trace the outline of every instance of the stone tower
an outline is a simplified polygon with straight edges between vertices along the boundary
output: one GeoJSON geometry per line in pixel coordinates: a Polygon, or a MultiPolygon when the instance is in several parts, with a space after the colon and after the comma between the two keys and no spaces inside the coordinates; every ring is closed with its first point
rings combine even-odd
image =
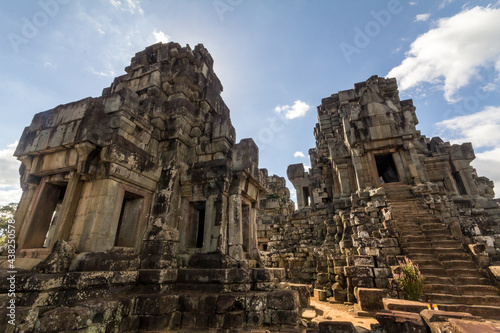
{"type": "MultiPolygon", "coordinates": [[[[258,148],[252,139],[237,140],[228,109],[221,97],[222,85],[213,70],[213,59],[201,43],[193,49],[174,43],[159,43],[148,47],[134,56],[124,75],[117,77],[109,88],[103,90],[102,96],[69,103],[35,115],[30,126],[25,128],[15,154],[22,163],[20,171],[23,193],[16,216],[16,278],[23,287],[17,291],[18,323],[25,331],[65,331],[85,329],[119,332],[123,331],[181,329],[199,330],[216,329],[250,330],[260,326],[296,325],[299,312],[299,293],[294,290],[274,290],[284,276],[283,269],[264,269],[258,250],[256,218],[260,200],[267,190],[267,173],[258,168],[258,148]],[[38,311],[41,305],[53,309],[47,312],[38,311]]],[[[6,309],[8,289],[1,287],[2,308],[6,309]]],[[[0,271],[5,282],[8,270],[0,271]]],[[[2,261],[2,268],[9,268],[9,262],[2,261]]]]}

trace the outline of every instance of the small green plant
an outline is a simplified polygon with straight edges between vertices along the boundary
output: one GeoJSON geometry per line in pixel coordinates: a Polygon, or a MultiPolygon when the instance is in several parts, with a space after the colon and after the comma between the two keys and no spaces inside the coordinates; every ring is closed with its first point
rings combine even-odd
{"type": "Polygon", "coordinates": [[[410,300],[419,301],[423,290],[425,279],[419,270],[418,265],[414,264],[409,258],[405,257],[404,262],[400,261],[399,266],[401,273],[399,274],[394,274],[394,278],[402,288],[407,295],[410,300]]]}

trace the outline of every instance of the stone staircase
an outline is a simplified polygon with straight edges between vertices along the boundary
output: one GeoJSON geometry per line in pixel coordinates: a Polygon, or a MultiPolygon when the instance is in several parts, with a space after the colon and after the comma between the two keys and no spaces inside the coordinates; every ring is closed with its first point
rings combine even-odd
{"type": "Polygon", "coordinates": [[[440,310],[457,311],[463,311],[480,316],[500,319],[500,303],[499,290],[483,272],[473,260],[471,255],[467,252],[462,243],[453,236],[449,228],[428,210],[423,198],[414,196],[411,192],[409,185],[397,184],[386,184],[384,188],[395,225],[399,235],[399,240],[403,255],[409,258],[418,265],[421,272],[425,277],[424,293],[423,298],[439,305],[440,310]]]}

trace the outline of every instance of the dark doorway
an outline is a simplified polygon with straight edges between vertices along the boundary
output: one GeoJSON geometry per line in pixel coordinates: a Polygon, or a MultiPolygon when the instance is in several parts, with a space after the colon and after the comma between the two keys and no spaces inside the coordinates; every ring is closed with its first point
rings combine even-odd
{"type": "Polygon", "coordinates": [[[137,235],[140,216],[143,206],[143,197],[127,192],[125,192],[120,216],[114,245],[120,247],[134,247],[137,237],[142,235],[137,235]]]}
{"type": "Polygon", "coordinates": [[[395,164],[391,153],[386,155],[376,155],[375,157],[379,179],[380,183],[386,183],[399,182],[399,179],[395,164]]]}
{"type": "Polygon", "coordinates": [[[186,228],[185,231],[185,243],[186,247],[191,248],[202,248],[204,242],[205,222],[206,208],[206,204],[203,200],[199,202],[189,202],[189,208],[186,228]]]}
{"type": "Polygon", "coordinates": [[[303,187],[303,193],[304,203],[304,207],[308,207],[309,205],[309,201],[310,197],[309,188],[307,187],[303,187]]]}
{"type": "Polygon", "coordinates": [[[41,200],[38,202],[34,212],[34,216],[29,229],[28,236],[24,244],[23,248],[37,248],[48,247],[54,235],[53,234],[54,230],[66,190],[66,185],[64,185],[45,183],[41,191],[40,196],[41,200]]]}
{"type": "Polygon", "coordinates": [[[466,195],[467,193],[466,189],[461,177],[460,176],[459,172],[453,172],[452,174],[455,181],[457,185],[458,190],[460,195],[466,195]]]}

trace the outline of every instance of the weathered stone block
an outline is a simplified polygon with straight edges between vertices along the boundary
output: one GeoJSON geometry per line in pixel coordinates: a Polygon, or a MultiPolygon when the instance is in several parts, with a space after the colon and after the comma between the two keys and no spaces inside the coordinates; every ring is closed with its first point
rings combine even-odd
{"type": "Polygon", "coordinates": [[[371,267],[351,266],[345,266],[344,269],[344,274],[349,277],[355,277],[360,278],[373,277],[373,271],[371,267]]]}
{"type": "Polygon", "coordinates": [[[376,317],[377,320],[385,330],[387,332],[408,332],[423,333],[427,333],[427,330],[422,319],[419,314],[406,312],[382,310],[382,311],[377,312],[376,317]]]}
{"type": "Polygon", "coordinates": [[[298,292],[300,305],[301,308],[305,308],[309,307],[311,294],[309,286],[301,285],[291,285],[289,288],[298,292]]]}
{"type": "Polygon", "coordinates": [[[51,332],[74,331],[88,327],[92,322],[92,317],[89,309],[84,307],[76,306],[70,308],[62,307],[56,308],[43,314],[40,319],[39,332],[51,332]]]}
{"type": "Polygon", "coordinates": [[[177,269],[140,269],[139,272],[139,276],[138,278],[141,283],[148,284],[155,284],[172,283],[176,281],[177,277],[177,269]]]}
{"type": "Polygon", "coordinates": [[[179,309],[179,295],[169,295],[151,294],[149,295],[140,295],[135,298],[134,314],[139,315],[162,315],[176,311],[179,309]]]}
{"type": "Polygon", "coordinates": [[[373,256],[365,256],[358,255],[354,256],[354,266],[360,266],[375,267],[375,261],[373,256]]]}
{"type": "Polygon", "coordinates": [[[390,268],[373,268],[373,270],[375,278],[379,278],[380,279],[392,277],[392,272],[390,268]]]}
{"type": "Polygon", "coordinates": [[[342,321],[321,321],[323,322],[319,322],[318,329],[319,327],[319,333],[356,333],[358,332],[354,326],[352,322],[342,321]]]}
{"type": "Polygon", "coordinates": [[[244,295],[223,294],[218,297],[216,305],[216,311],[219,313],[223,313],[227,312],[232,311],[242,310],[246,308],[246,300],[244,295]]]}
{"type": "Polygon", "coordinates": [[[247,324],[251,326],[252,327],[259,327],[263,325],[264,321],[264,312],[262,311],[249,311],[247,315],[247,324]]]}
{"type": "Polygon", "coordinates": [[[248,311],[253,312],[260,312],[264,311],[267,307],[267,295],[263,293],[259,294],[247,295],[245,299],[246,303],[245,309],[248,311]]]}
{"type": "Polygon", "coordinates": [[[209,316],[207,313],[191,312],[182,312],[182,319],[181,324],[183,328],[191,328],[204,329],[208,328],[208,320],[209,316]]]}
{"type": "Polygon", "coordinates": [[[267,300],[267,305],[269,309],[290,310],[297,309],[299,306],[299,296],[297,291],[289,290],[277,290],[268,293],[267,300]]]}
{"type": "Polygon", "coordinates": [[[227,312],[224,314],[224,318],[222,327],[228,329],[238,329],[242,327],[245,323],[246,322],[246,318],[245,311],[230,311],[232,312],[227,312]]]}
{"type": "Polygon", "coordinates": [[[352,279],[352,283],[353,287],[372,288],[374,287],[374,282],[373,278],[369,277],[363,278],[353,277],[352,279]]]}
{"type": "Polygon", "coordinates": [[[384,308],[382,300],[385,297],[387,297],[388,292],[386,289],[364,288],[357,288],[355,291],[355,295],[358,301],[361,310],[371,312],[375,312],[384,308]]]}
{"type": "Polygon", "coordinates": [[[326,290],[318,289],[314,289],[314,298],[320,301],[326,301],[327,299],[327,294],[326,290]]]}

